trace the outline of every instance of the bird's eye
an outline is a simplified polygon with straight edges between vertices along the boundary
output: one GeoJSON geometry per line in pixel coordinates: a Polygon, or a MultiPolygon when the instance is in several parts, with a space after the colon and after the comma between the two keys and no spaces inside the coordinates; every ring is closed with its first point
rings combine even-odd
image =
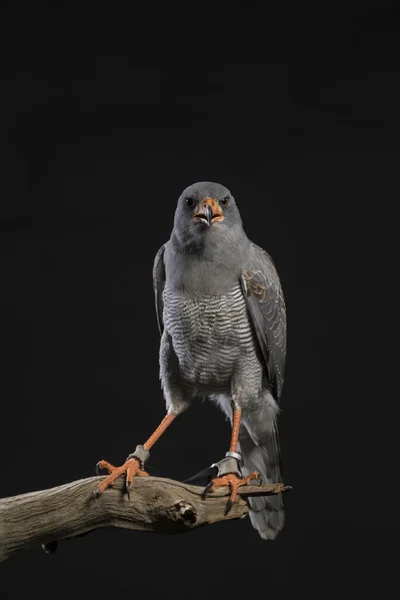
{"type": "Polygon", "coordinates": [[[192,198],[188,197],[187,196],[186,201],[187,206],[192,207],[195,205],[195,200],[192,198]]]}
{"type": "Polygon", "coordinates": [[[226,207],[228,205],[229,201],[229,197],[227,197],[229,196],[225,197],[220,200],[220,204],[222,207],[226,207]]]}

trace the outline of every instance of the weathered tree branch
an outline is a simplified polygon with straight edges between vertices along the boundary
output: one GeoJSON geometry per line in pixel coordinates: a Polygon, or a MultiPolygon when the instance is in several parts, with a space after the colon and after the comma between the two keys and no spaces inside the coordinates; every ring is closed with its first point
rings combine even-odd
{"type": "Polygon", "coordinates": [[[248,511],[244,498],[250,496],[275,494],[286,491],[291,488],[282,484],[269,484],[258,486],[244,486],[239,489],[239,496],[227,516],[225,512],[229,488],[219,488],[204,500],[202,496],[204,488],[164,478],[150,477],[135,479],[131,492],[131,501],[123,491],[124,477],[117,481],[114,487],[109,489],[95,501],[92,496],[92,491],[103,477],[93,477],[80,480],[50,489],[16,496],[0,500],[0,562],[25,547],[73,537],[101,527],[118,527],[135,530],[154,531],[162,533],[182,533],[204,525],[224,520],[242,518],[246,516],[248,511]]]}

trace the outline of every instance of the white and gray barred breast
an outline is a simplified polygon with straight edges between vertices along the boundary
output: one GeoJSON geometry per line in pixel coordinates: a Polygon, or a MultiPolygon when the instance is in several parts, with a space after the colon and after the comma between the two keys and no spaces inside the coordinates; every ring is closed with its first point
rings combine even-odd
{"type": "Polygon", "coordinates": [[[241,379],[241,385],[260,386],[263,371],[256,336],[247,309],[240,283],[223,294],[219,296],[186,293],[175,289],[171,290],[166,286],[163,293],[164,309],[163,314],[164,326],[171,338],[173,349],[178,359],[181,379],[185,382],[194,385],[199,392],[208,393],[231,390],[232,377],[241,379]]]}

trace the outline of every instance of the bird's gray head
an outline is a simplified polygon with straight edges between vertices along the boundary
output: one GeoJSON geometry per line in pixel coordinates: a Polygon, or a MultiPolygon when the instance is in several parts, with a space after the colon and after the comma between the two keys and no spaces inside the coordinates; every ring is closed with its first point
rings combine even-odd
{"type": "Polygon", "coordinates": [[[179,198],[175,214],[174,225],[174,232],[181,244],[189,246],[215,245],[226,242],[237,240],[239,235],[244,235],[240,214],[230,190],[220,184],[211,182],[199,182],[191,185],[184,190],[179,198]]]}

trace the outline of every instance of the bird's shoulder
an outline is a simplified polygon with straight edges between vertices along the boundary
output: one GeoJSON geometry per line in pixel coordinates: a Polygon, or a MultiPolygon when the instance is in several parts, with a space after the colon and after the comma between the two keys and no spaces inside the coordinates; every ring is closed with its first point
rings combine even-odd
{"type": "Polygon", "coordinates": [[[156,253],[153,264],[153,282],[155,285],[159,285],[161,281],[165,281],[165,257],[164,259],[165,254],[166,244],[163,244],[156,253]]]}
{"type": "Polygon", "coordinates": [[[163,244],[156,253],[153,266],[153,286],[157,318],[160,335],[163,330],[163,301],[162,297],[165,284],[166,276],[164,257],[165,251],[165,244],[163,244]]]}
{"type": "Polygon", "coordinates": [[[263,301],[268,290],[272,290],[279,294],[281,289],[279,277],[274,261],[268,252],[264,249],[251,241],[250,247],[249,258],[242,273],[242,277],[248,293],[251,293],[258,301],[263,301]]]}

